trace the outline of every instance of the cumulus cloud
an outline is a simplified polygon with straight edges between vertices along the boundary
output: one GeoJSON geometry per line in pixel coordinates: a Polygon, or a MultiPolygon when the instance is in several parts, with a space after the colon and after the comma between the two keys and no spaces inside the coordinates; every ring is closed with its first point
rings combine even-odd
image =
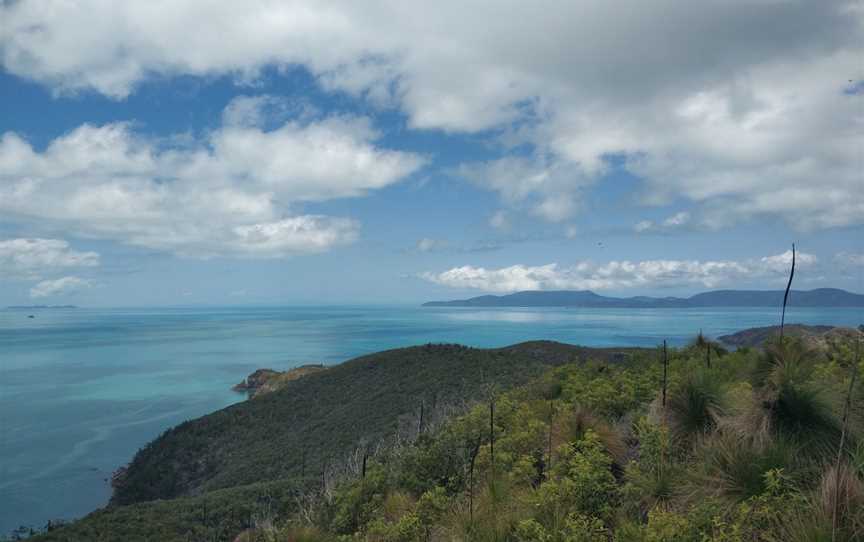
{"type": "Polygon", "coordinates": [[[27,238],[0,240],[0,277],[12,279],[34,279],[46,274],[54,273],[66,270],[70,268],[85,268],[98,266],[100,262],[99,254],[91,251],[76,251],[70,248],[69,243],[63,240],[55,239],[27,238]]]}
{"type": "Polygon", "coordinates": [[[847,270],[857,270],[859,271],[864,270],[864,253],[857,253],[845,251],[835,254],[833,259],[834,263],[842,269],[847,270]]]}
{"type": "Polygon", "coordinates": [[[672,0],[613,2],[546,2],[541,10],[534,3],[509,0],[493,5],[446,0],[434,3],[366,2],[176,1],[164,4],[88,1],[50,4],[38,0],[0,4],[0,54],[6,71],[38,81],[61,93],[91,89],[121,100],[149,76],[232,74],[246,82],[267,66],[305,66],[327,88],[365,97],[377,105],[401,107],[413,128],[471,132],[505,131],[514,144],[526,143],[536,151],[532,157],[479,165],[465,173],[512,204],[523,204],[540,217],[560,222],[577,212],[583,190],[603,176],[614,163],[645,180],[644,203],[663,203],[681,197],[704,209],[707,225],[718,228],[757,216],[780,216],[799,229],[815,229],[861,223],[864,211],[857,156],[861,122],[860,91],[850,92],[848,79],[863,80],[864,10],[853,0],[767,2],[754,0],[703,3],[672,0]]]}
{"type": "Polygon", "coordinates": [[[346,218],[291,213],[291,207],[303,202],[358,196],[397,182],[418,169],[425,160],[417,155],[383,149],[374,144],[379,136],[364,117],[340,116],[287,121],[271,131],[260,127],[261,114],[254,111],[271,102],[239,99],[226,109],[226,123],[202,141],[178,147],[138,136],[128,124],[83,125],[56,139],[40,152],[14,132],[0,135],[0,212],[11,219],[34,220],[82,235],[120,241],[128,244],[193,256],[232,255],[267,257],[326,250],[332,246],[352,241],[357,235],[358,223],[346,218]]]}
{"type": "Polygon", "coordinates": [[[29,293],[31,298],[40,298],[64,295],[70,294],[93,286],[90,281],[74,276],[66,276],[61,278],[50,280],[44,280],[38,283],[31,288],[29,293]]]}
{"type": "Polygon", "coordinates": [[[510,228],[510,220],[508,214],[502,210],[497,210],[489,219],[489,224],[492,228],[500,230],[506,230],[510,228]]]}
{"type": "Polygon", "coordinates": [[[686,211],[682,211],[675,214],[658,223],[650,220],[644,220],[636,223],[633,228],[636,233],[648,232],[671,232],[688,226],[691,222],[691,214],[686,211]]]}
{"type": "Polygon", "coordinates": [[[423,238],[416,243],[415,250],[418,252],[431,252],[445,249],[449,247],[449,243],[445,240],[427,238],[423,238]]]}
{"type": "MultiPolygon", "coordinates": [[[[788,272],[792,251],[783,254],[741,261],[727,260],[712,261],[682,260],[611,261],[604,264],[581,262],[569,267],[561,266],[555,263],[538,266],[515,265],[497,269],[469,266],[456,267],[440,273],[428,272],[421,274],[421,278],[437,284],[460,289],[476,289],[489,292],[510,292],[526,290],[548,290],[565,289],[584,290],[625,289],[641,287],[666,287],[701,286],[712,288],[745,280],[769,280],[783,277],[788,272]]],[[[795,264],[805,267],[814,265],[817,261],[816,256],[800,253],[795,264]]]]}
{"type": "MultiPolygon", "coordinates": [[[[576,164],[554,160],[549,161],[522,157],[507,157],[480,163],[463,164],[457,170],[458,175],[480,186],[494,191],[500,194],[504,201],[512,205],[526,205],[533,214],[553,222],[561,222],[572,216],[579,203],[579,190],[593,183],[595,179],[588,175],[576,164]]],[[[506,215],[493,215],[492,225],[496,227],[507,226],[506,215]]]]}

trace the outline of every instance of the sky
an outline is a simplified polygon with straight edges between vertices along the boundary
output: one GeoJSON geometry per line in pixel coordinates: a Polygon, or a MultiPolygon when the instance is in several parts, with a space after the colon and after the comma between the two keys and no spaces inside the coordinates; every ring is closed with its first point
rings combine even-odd
{"type": "Polygon", "coordinates": [[[796,288],[838,287],[861,292],[864,251],[864,13],[861,2],[821,0],[625,1],[370,1],[177,0],[148,2],[4,0],[0,2],[0,304],[74,304],[85,306],[407,303],[523,290],[586,289],[609,295],[686,295],[715,288],[783,288],[794,243],[798,248],[796,288]]]}

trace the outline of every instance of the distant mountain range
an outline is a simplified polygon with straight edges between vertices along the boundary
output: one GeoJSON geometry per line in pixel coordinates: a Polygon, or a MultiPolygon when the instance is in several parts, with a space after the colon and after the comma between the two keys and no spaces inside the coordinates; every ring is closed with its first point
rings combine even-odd
{"type": "MultiPolygon", "coordinates": [[[[570,307],[593,308],[683,308],[706,307],[776,307],[781,305],[784,291],[780,290],[718,290],[701,293],[687,298],[638,296],[622,298],[599,295],[591,291],[524,291],[502,296],[487,295],[461,300],[427,302],[422,306],[435,307],[570,307]]],[[[864,295],[852,293],[841,289],[822,288],[807,291],[795,290],[790,291],[790,305],[797,307],[864,307],[864,295]]]]}

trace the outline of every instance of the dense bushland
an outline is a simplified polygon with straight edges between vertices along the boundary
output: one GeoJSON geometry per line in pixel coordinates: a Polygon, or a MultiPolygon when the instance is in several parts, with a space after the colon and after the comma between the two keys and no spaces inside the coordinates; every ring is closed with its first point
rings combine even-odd
{"type": "MultiPolygon", "coordinates": [[[[434,409],[441,405],[459,404],[476,397],[483,386],[490,384],[507,387],[526,382],[550,366],[574,361],[586,356],[587,349],[557,343],[537,341],[500,349],[478,349],[455,345],[429,345],[392,350],[364,356],[285,384],[281,389],[182,424],[170,430],[140,450],[116,485],[112,503],[119,505],[194,495],[207,491],[248,484],[311,475],[351,451],[362,441],[374,441],[413,426],[421,408],[434,409]]],[[[594,356],[612,356],[611,352],[591,351],[594,356]]]]}
{"type": "MultiPolygon", "coordinates": [[[[686,348],[667,350],[595,351],[542,342],[489,351],[451,347],[424,347],[388,352],[383,360],[399,377],[377,371],[375,380],[363,380],[367,394],[384,396],[379,403],[346,394],[340,416],[363,404],[376,410],[352,415],[355,423],[378,419],[381,439],[339,439],[347,424],[330,425],[325,416],[316,428],[348,451],[328,469],[310,461],[304,476],[281,476],[262,483],[255,474],[248,483],[186,497],[108,508],[39,539],[68,540],[406,541],[460,540],[559,541],[850,541],[864,539],[864,386],[852,380],[864,369],[853,340],[835,341],[816,350],[797,338],[776,339],[761,350],[742,349],[729,354],[703,337],[686,348]],[[428,382],[469,387],[472,399],[448,410],[427,406],[425,423],[417,416],[417,401],[435,387],[428,382]],[[439,366],[428,368],[433,352],[439,366]]],[[[268,441],[262,430],[207,417],[166,436],[176,447],[200,434],[219,447],[240,434],[265,439],[239,456],[239,464],[260,466],[277,459],[282,440],[268,441]]],[[[277,407],[267,397],[288,399],[290,388],[244,403],[249,421],[275,431],[280,416],[264,413],[277,407]]],[[[346,375],[331,382],[335,391],[376,363],[355,360],[346,375]]],[[[200,450],[204,457],[232,457],[224,450],[200,450]]],[[[295,393],[315,379],[333,370],[297,381],[295,393]]],[[[247,470],[229,471],[242,480],[247,470]]],[[[317,446],[326,451],[326,437],[317,446]]]]}
{"type": "Polygon", "coordinates": [[[493,395],[438,430],[376,459],[363,477],[347,480],[333,491],[320,494],[312,507],[283,525],[247,532],[247,540],[362,540],[385,541],[438,540],[587,541],[727,541],[864,540],[864,419],[862,386],[850,388],[855,356],[850,345],[827,352],[813,352],[796,339],[771,342],[764,351],[746,350],[724,355],[718,350],[709,369],[703,341],[669,354],[664,406],[662,353],[621,365],[598,362],[565,365],[549,371],[533,383],[510,392],[493,395]]]}

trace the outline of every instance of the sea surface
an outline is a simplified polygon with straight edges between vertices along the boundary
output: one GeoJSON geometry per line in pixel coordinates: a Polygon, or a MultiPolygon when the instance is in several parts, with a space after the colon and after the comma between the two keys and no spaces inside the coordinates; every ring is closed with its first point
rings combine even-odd
{"type": "MultiPolygon", "coordinates": [[[[405,306],[267,307],[128,309],[0,310],[0,535],[20,525],[42,526],[50,519],[77,518],[107,503],[111,472],[128,462],[139,448],[173,425],[245,399],[229,388],[257,368],[285,369],[310,362],[330,364],[383,349],[433,342],[454,342],[481,347],[496,347],[533,339],[548,339],[591,346],[654,346],[666,339],[673,345],[683,345],[701,329],[711,337],[751,327],[777,324],[778,309],[678,309],[428,308],[405,306]]],[[[814,324],[857,325],[864,323],[864,309],[792,309],[787,312],[787,322],[814,324]]]]}

